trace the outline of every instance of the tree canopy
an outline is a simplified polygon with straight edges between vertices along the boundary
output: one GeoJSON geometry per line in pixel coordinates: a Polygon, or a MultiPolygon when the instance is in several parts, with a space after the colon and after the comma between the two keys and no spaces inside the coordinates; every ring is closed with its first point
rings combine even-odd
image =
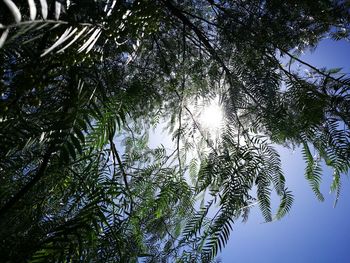
{"type": "Polygon", "coordinates": [[[275,145],[293,148],[301,146],[306,165],[305,176],[318,199],[324,199],[320,189],[323,162],[334,170],[331,188],[337,202],[340,192],[342,178],[350,169],[350,109],[349,76],[340,69],[318,68],[302,60],[301,52],[315,49],[322,39],[349,40],[350,24],[349,1],[205,0],[101,0],[67,1],[31,0],[25,1],[3,0],[0,4],[0,181],[0,259],[10,262],[211,262],[226,244],[235,220],[248,220],[250,207],[258,205],[266,222],[282,218],[292,208],[293,196],[287,187],[275,145]],[[200,121],[201,111],[215,101],[223,110],[223,120],[220,128],[212,129],[200,121]],[[161,144],[155,148],[149,148],[148,141],[150,129],[160,123],[173,138],[174,148],[161,144]],[[272,211],[270,197],[273,192],[280,196],[278,211],[272,211]]]}

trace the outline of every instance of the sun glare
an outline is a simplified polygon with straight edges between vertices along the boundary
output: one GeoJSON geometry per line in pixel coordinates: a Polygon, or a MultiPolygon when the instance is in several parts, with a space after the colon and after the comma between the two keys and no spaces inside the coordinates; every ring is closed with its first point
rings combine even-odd
{"type": "Polygon", "coordinates": [[[215,131],[219,130],[223,121],[223,114],[221,106],[219,105],[219,101],[218,99],[214,99],[210,104],[203,106],[203,108],[200,114],[200,122],[202,126],[206,129],[210,131],[215,131]]]}

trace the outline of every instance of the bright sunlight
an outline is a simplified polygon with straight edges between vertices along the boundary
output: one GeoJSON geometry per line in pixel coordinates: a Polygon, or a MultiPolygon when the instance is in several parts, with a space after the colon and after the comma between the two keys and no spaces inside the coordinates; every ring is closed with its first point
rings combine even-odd
{"type": "Polygon", "coordinates": [[[202,127],[207,130],[214,135],[214,134],[218,134],[218,132],[220,129],[223,122],[223,113],[222,108],[219,102],[219,98],[215,98],[208,104],[203,104],[202,108],[200,112],[200,122],[202,127]]]}

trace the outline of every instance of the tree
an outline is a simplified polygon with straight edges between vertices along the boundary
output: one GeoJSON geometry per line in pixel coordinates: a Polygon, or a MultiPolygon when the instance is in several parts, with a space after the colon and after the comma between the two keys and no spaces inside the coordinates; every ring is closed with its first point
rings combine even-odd
{"type": "Polygon", "coordinates": [[[82,261],[121,262],[143,260],[147,262],[210,262],[226,244],[234,222],[240,218],[247,219],[250,207],[258,204],[266,221],[282,218],[292,208],[293,196],[286,186],[278,154],[272,144],[279,144],[291,147],[302,146],[306,164],[306,177],[318,199],[324,200],[319,188],[322,172],[320,166],[322,160],[335,171],[331,188],[338,199],[342,175],[348,173],[350,164],[349,131],[349,77],[338,69],[319,69],[301,60],[298,54],[302,50],[315,48],[322,38],[331,37],[337,40],[349,38],[349,4],[345,1],[224,1],[119,0],[113,1],[19,1],[5,0],[0,3],[0,38],[1,84],[0,139],[1,202],[0,215],[1,257],[6,261],[26,261],[41,262],[82,261]],[[206,105],[216,99],[223,106],[225,120],[220,136],[216,136],[199,121],[200,104],[206,105]],[[161,121],[167,123],[168,130],[173,136],[175,147],[171,152],[163,146],[151,150],[147,145],[147,130],[161,121]],[[282,201],[274,216],[270,206],[270,195],[274,190],[282,201]],[[294,67],[295,61],[310,70],[308,76],[294,67]]]}

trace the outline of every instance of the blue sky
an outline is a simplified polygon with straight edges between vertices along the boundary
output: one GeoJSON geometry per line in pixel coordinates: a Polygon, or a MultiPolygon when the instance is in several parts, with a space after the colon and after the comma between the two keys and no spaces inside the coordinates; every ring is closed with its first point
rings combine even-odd
{"type": "MultiPolygon", "coordinates": [[[[350,263],[350,181],[348,177],[343,177],[342,193],[337,206],[333,209],[334,195],[329,193],[329,188],[332,176],[332,170],[325,169],[321,188],[326,200],[322,203],[316,199],[304,176],[305,164],[298,149],[294,153],[287,149],[279,148],[288,188],[293,191],[295,200],[290,214],[281,220],[270,223],[262,223],[263,219],[258,208],[253,208],[247,223],[236,223],[228,244],[220,255],[222,262],[249,263],[263,262],[276,263],[287,263],[291,262],[304,263],[324,263],[328,262],[345,263],[350,263]]],[[[303,55],[302,59],[318,67],[343,67],[345,72],[350,73],[350,44],[344,41],[336,42],[324,39],[313,53],[303,55]]]]}
{"type": "MultiPolygon", "coordinates": [[[[342,192],[336,208],[333,207],[335,196],[329,192],[332,178],[332,171],[325,166],[321,190],[325,198],[325,202],[319,202],[316,198],[304,176],[305,163],[298,148],[293,152],[288,148],[278,147],[282,162],[283,169],[285,173],[287,188],[293,192],[295,200],[290,214],[279,221],[265,223],[258,207],[252,209],[247,223],[236,222],[227,245],[219,256],[224,263],[318,263],[350,263],[350,178],[342,176],[342,192]]],[[[319,68],[325,67],[329,68],[342,67],[346,73],[350,73],[350,43],[343,41],[336,42],[329,40],[323,40],[312,54],[305,54],[301,58],[307,62],[319,68]]],[[[167,146],[172,145],[170,135],[161,132],[162,127],[158,127],[155,132],[156,136],[150,136],[150,147],[156,147],[161,143],[167,146]]]]}

